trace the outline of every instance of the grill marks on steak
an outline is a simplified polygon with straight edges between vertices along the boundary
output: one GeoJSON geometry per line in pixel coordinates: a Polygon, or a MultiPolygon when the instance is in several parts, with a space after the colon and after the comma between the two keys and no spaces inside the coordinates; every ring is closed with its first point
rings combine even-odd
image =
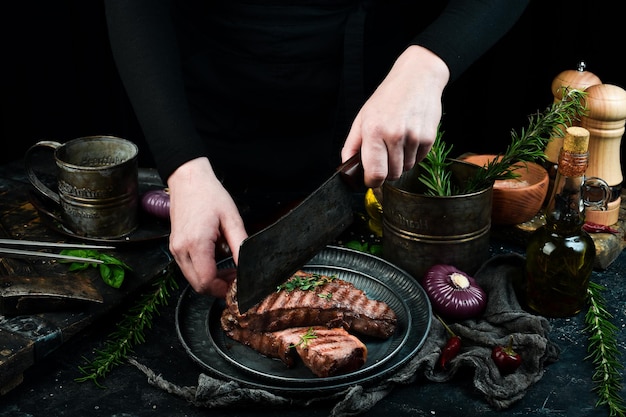
{"type": "Polygon", "coordinates": [[[296,287],[289,291],[283,289],[270,295],[243,314],[238,310],[236,280],[232,283],[226,298],[226,306],[221,317],[221,325],[227,336],[248,346],[266,356],[280,359],[289,367],[294,367],[299,357],[316,376],[325,377],[352,372],[363,366],[367,357],[367,346],[349,331],[363,335],[384,338],[390,337],[396,329],[397,319],[395,312],[384,302],[369,299],[363,291],[346,281],[299,271],[294,275],[301,279],[313,278],[316,284],[307,289],[296,287]],[[315,332],[315,338],[302,341],[309,329],[315,332]]]}
{"type": "Polygon", "coordinates": [[[343,328],[329,328],[317,326],[318,327],[295,327],[273,332],[258,332],[243,328],[234,328],[227,332],[228,336],[269,357],[278,358],[289,367],[294,367],[299,356],[303,363],[307,367],[318,377],[328,377],[356,371],[365,363],[367,356],[367,347],[356,337],[350,334],[343,328]],[[314,338],[305,338],[306,334],[314,334],[314,338]]]}
{"type": "MultiPolygon", "coordinates": [[[[236,280],[233,284],[226,298],[227,307],[222,317],[222,326],[227,332],[237,327],[259,332],[275,331],[295,327],[313,326],[342,327],[359,334],[381,338],[387,338],[393,334],[397,325],[397,318],[394,312],[386,303],[368,298],[364,292],[348,282],[339,279],[335,279],[309,290],[295,289],[291,291],[281,290],[270,295],[242,315],[239,311],[236,299],[236,280]]],[[[314,275],[300,270],[297,274],[301,277],[305,276],[309,277],[314,275]]]]}

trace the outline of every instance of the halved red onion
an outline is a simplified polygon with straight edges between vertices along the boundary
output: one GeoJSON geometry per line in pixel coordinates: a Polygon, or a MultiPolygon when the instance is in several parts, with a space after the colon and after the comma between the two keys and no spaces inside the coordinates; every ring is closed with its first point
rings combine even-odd
{"type": "Polygon", "coordinates": [[[453,266],[449,265],[438,264],[431,267],[426,273],[422,281],[422,285],[430,300],[434,311],[438,314],[451,319],[460,320],[472,318],[479,316],[484,311],[487,301],[487,296],[484,290],[476,283],[475,279],[453,266]]]}
{"type": "Polygon", "coordinates": [[[144,211],[156,217],[169,220],[170,216],[170,196],[167,188],[163,189],[157,189],[148,191],[142,195],[141,204],[144,211]]]}

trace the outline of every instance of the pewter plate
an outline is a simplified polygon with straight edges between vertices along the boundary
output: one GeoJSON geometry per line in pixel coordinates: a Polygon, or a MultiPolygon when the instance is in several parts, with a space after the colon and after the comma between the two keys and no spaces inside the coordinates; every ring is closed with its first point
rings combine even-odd
{"type": "MultiPolygon", "coordinates": [[[[368,348],[368,359],[364,367],[348,374],[325,378],[315,377],[303,364],[289,369],[279,360],[266,357],[224,335],[219,324],[219,317],[224,307],[222,300],[199,295],[189,287],[184,290],[179,300],[176,312],[176,326],[179,339],[190,357],[204,369],[216,377],[236,381],[244,386],[264,389],[287,394],[293,394],[314,391],[327,392],[336,391],[354,384],[370,384],[392,374],[412,358],[423,344],[429,332],[432,315],[430,303],[423,289],[408,273],[377,257],[345,248],[328,246],[303,266],[304,270],[335,274],[340,278],[352,282],[367,293],[369,297],[382,300],[390,304],[398,316],[399,325],[395,335],[384,341],[371,338],[361,338],[368,348]]],[[[233,268],[232,258],[219,263],[218,268],[233,268]]]]}
{"type": "MultiPolygon", "coordinates": [[[[304,266],[302,270],[313,273],[336,277],[345,281],[353,283],[355,287],[364,291],[369,298],[387,303],[397,315],[398,321],[397,329],[389,339],[378,339],[371,337],[358,336],[367,347],[367,361],[361,368],[349,375],[355,378],[362,374],[370,373],[374,369],[381,366],[394,357],[407,341],[412,323],[409,307],[403,299],[382,282],[365,274],[348,269],[330,266],[325,267],[311,266],[304,266]]],[[[220,319],[224,305],[223,300],[214,302],[207,318],[207,333],[216,349],[225,359],[234,365],[261,378],[293,384],[310,384],[329,383],[344,379],[345,375],[321,378],[316,376],[299,361],[294,367],[287,369],[282,361],[260,355],[253,349],[233,340],[226,336],[221,327],[220,319]]]]}

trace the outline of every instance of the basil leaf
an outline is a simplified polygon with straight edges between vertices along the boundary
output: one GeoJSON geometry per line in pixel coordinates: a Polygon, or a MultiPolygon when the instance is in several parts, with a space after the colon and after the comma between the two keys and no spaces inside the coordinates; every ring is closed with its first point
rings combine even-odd
{"type": "Polygon", "coordinates": [[[85,262],[77,262],[65,261],[65,263],[71,262],[69,267],[69,271],[79,271],[84,270],[90,267],[98,267],[102,280],[108,285],[115,288],[120,288],[123,283],[126,269],[132,271],[132,268],[122,261],[110,255],[100,253],[95,250],[73,249],[71,250],[65,250],[61,251],[61,254],[100,260],[104,263],[100,264],[85,262]]]}

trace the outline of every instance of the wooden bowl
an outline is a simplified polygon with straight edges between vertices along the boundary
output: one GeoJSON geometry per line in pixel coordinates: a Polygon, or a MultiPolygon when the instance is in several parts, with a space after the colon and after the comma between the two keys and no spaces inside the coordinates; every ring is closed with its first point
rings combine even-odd
{"type": "MultiPolygon", "coordinates": [[[[536,163],[528,162],[515,164],[520,167],[515,170],[519,177],[512,180],[501,180],[495,181],[493,189],[492,220],[493,224],[508,225],[523,223],[530,220],[539,213],[545,200],[549,184],[549,177],[546,169],[536,163]]],[[[498,156],[495,155],[471,155],[461,158],[465,161],[480,166],[484,166],[498,156]]]]}

